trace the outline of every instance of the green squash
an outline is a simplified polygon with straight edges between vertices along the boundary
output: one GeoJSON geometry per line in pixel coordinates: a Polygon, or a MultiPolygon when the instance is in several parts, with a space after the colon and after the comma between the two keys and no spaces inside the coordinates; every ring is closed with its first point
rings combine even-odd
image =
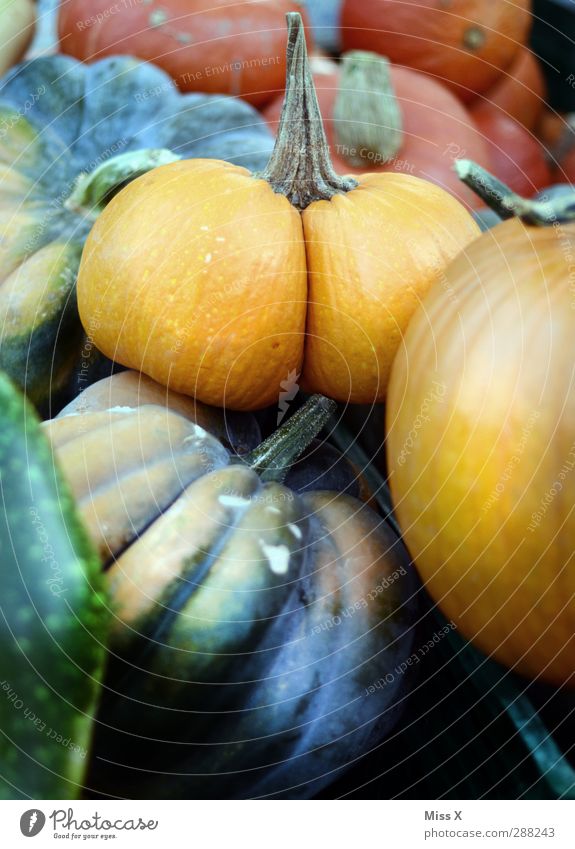
{"type": "Polygon", "coordinates": [[[75,513],[73,501],[56,468],[50,447],[40,428],[33,410],[5,376],[0,374],[0,490],[2,498],[0,526],[1,583],[0,612],[0,799],[68,799],[80,796],[89,758],[93,721],[105,659],[109,615],[99,562],[75,513]]]}
{"type": "MultiPolygon", "coordinates": [[[[172,394],[150,381],[128,371],[86,390],[73,411],[45,424],[95,546],[100,551],[115,615],[111,630],[111,659],[98,725],[90,786],[99,793],[134,798],[181,798],[310,797],[336,779],[356,759],[378,744],[395,725],[408,682],[407,665],[413,639],[416,583],[410,560],[398,536],[368,505],[354,497],[357,474],[342,457],[312,441],[335,405],[316,395],[262,445],[241,458],[196,422],[220,433],[224,414],[172,394]],[[311,443],[310,454],[293,468],[292,461],[311,443]]],[[[228,445],[238,443],[239,425],[252,419],[238,414],[226,423],[228,445]]]]}
{"type": "Polygon", "coordinates": [[[108,58],[89,66],[59,54],[30,61],[13,69],[0,84],[0,365],[36,404],[46,408],[53,394],[64,387],[75,369],[77,392],[83,390],[97,372],[98,353],[84,335],[76,310],[75,283],[82,247],[98,211],[114,190],[149,168],[177,157],[225,158],[256,171],[265,167],[273,145],[272,136],[254,108],[232,98],[196,94],[180,95],[169,77],[155,66],[124,57],[108,58]],[[151,156],[137,153],[149,149],[151,156]]]}

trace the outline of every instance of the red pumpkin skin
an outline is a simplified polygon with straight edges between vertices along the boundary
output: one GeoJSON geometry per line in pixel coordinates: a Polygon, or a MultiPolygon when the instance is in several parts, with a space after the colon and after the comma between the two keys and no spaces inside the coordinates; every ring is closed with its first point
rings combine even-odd
{"type": "Polygon", "coordinates": [[[509,68],[487,92],[469,107],[472,117],[477,109],[485,109],[488,103],[493,109],[502,111],[528,129],[533,130],[537,124],[545,105],[546,95],[546,84],[540,64],[528,47],[523,47],[509,68]]]}
{"type": "Polygon", "coordinates": [[[560,165],[556,170],[555,175],[556,182],[564,183],[567,182],[575,185],[575,148],[565,156],[560,165]]]}
{"type": "Polygon", "coordinates": [[[526,42],[531,24],[531,0],[343,0],[341,19],[343,50],[358,49],[376,52],[388,57],[392,62],[422,71],[452,88],[463,102],[469,102],[492,86],[505,68],[509,67],[522,44],[526,42]]]}
{"type": "Polygon", "coordinates": [[[518,194],[529,198],[552,183],[551,171],[546,161],[544,149],[538,140],[522,126],[499,110],[495,110],[486,105],[485,109],[479,108],[474,112],[474,119],[489,149],[492,167],[491,172],[518,194]]]}
{"type": "MultiPolygon", "coordinates": [[[[453,160],[459,158],[470,158],[489,170],[491,162],[487,148],[466,109],[449,90],[429,77],[407,68],[391,65],[391,75],[394,89],[401,108],[404,134],[402,148],[391,162],[381,165],[366,156],[365,167],[353,167],[339,154],[335,136],[333,114],[340,77],[338,71],[325,73],[313,72],[314,80],[334,168],[340,174],[393,171],[407,173],[436,183],[456,197],[472,210],[484,205],[472,191],[462,184],[453,170],[453,160]]],[[[273,132],[277,131],[283,103],[283,92],[262,111],[273,132]]]]}
{"type": "Polygon", "coordinates": [[[110,55],[129,54],[154,63],[171,75],[181,90],[226,94],[239,97],[257,106],[264,105],[285,82],[285,17],[287,12],[296,10],[305,15],[299,5],[291,0],[266,0],[232,3],[228,0],[153,0],[120,0],[114,5],[108,0],[63,0],[59,9],[58,30],[61,51],[83,61],[94,61],[110,55]]]}

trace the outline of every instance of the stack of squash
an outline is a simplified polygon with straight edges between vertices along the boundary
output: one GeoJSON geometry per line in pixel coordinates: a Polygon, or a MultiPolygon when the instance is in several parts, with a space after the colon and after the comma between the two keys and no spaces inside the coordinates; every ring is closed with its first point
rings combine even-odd
{"type": "Polygon", "coordinates": [[[420,589],[411,557],[428,591],[462,634],[515,671],[559,685],[574,683],[575,588],[569,576],[575,509],[575,460],[569,423],[575,413],[573,377],[575,193],[526,200],[550,178],[533,130],[540,117],[541,80],[525,43],[530,3],[472,5],[465,18],[434,3],[336,2],[328,11],[347,51],[340,65],[324,58],[310,69],[303,18],[284,0],[251,4],[245,19],[220,2],[203,12],[190,3],[134,4],[115,20],[97,4],[63,3],[58,21],[63,55],[35,59],[12,70],[0,85],[0,276],[0,348],[2,419],[0,481],[14,494],[0,528],[1,542],[10,547],[1,635],[12,691],[41,718],[52,691],[62,698],[67,743],[56,748],[9,714],[2,794],[70,798],[84,793],[139,798],[312,797],[391,733],[410,685],[420,589]],[[387,472],[402,538],[359,468],[329,444],[341,405],[386,403],[387,472]],[[538,145],[530,166],[514,159],[511,177],[503,144],[512,126],[523,156],[523,137],[538,145]],[[470,210],[487,204],[504,220],[482,236],[470,210]],[[22,650],[37,674],[17,671],[22,650]],[[43,423],[13,384],[18,384],[45,417],[43,423]],[[282,21],[287,10],[288,44],[284,60],[282,21]],[[21,106],[26,91],[37,92],[29,109],[21,106]],[[233,33],[236,59],[230,59],[227,32],[233,33]]]}

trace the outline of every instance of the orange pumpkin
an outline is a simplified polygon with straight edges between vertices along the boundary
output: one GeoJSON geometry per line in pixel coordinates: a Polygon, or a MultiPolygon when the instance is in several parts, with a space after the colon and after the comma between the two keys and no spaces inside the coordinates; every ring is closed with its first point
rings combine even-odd
{"type": "Polygon", "coordinates": [[[567,129],[567,115],[557,112],[549,106],[545,106],[538,118],[535,128],[535,133],[541,142],[550,149],[559,144],[564,136],[567,129]]]}
{"type": "Polygon", "coordinates": [[[161,4],[153,0],[127,0],[114,4],[107,0],[63,0],[59,9],[58,27],[61,51],[83,61],[91,61],[112,55],[129,54],[158,65],[171,75],[182,91],[200,91],[206,93],[223,93],[240,97],[255,105],[265,104],[283,83],[286,69],[284,54],[284,22],[286,12],[299,6],[294,0],[259,0],[255,3],[248,0],[232,3],[227,0],[162,0],[161,4]]]}
{"type": "Polygon", "coordinates": [[[530,197],[549,185],[552,179],[551,173],[543,147],[533,134],[500,110],[494,110],[486,103],[479,106],[474,113],[474,119],[488,147],[491,161],[491,170],[495,176],[506,183],[515,193],[530,197]]]}
{"type": "MultiPolygon", "coordinates": [[[[491,164],[485,143],[465,108],[446,87],[417,71],[389,64],[386,59],[375,54],[361,51],[353,51],[344,57],[341,69],[333,63],[315,63],[313,75],[334,169],[340,174],[389,171],[408,173],[436,183],[472,208],[478,208],[480,203],[475,194],[460,182],[453,168],[454,159],[467,156],[487,168],[491,164]],[[356,118],[348,140],[344,143],[338,138],[339,114],[356,118]],[[390,138],[397,130],[390,124],[397,110],[400,116],[399,139],[390,138]],[[353,109],[357,103],[357,113],[353,116],[353,109]],[[358,94],[363,98],[358,105],[358,94]]],[[[273,130],[277,132],[283,104],[283,94],[268,105],[262,112],[273,130]]]]}
{"type": "Polygon", "coordinates": [[[302,387],[340,400],[369,403],[384,398],[391,364],[409,320],[424,294],[441,276],[446,263],[478,235],[478,227],[457,200],[433,184],[405,174],[365,174],[355,180],[333,172],[307,59],[301,16],[289,14],[289,81],[282,124],[268,168],[260,176],[218,160],[190,160],[162,167],[137,180],[115,196],[96,223],[86,243],[78,279],[79,313],[99,349],[110,357],[205,403],[237,409],[257,409],[276,402],[286,381],[302,372],[302,387]]]}
{"type": "Polygon", "coordinates": [[[571,183],[575,185],[575,146],[570,149],[563,159],[558,170],[558,175],[561,180],[571,183]]]}
{"type": "Polygon", "coordinates": [[[480,98],[470,106],[472,117],[476,110],[484,111],[487,107],[514,119],[527,129],[534,130],[545,105],[546,93],[546,83],[539,63],[529,48],[525,46],[521,48],[508,70],[502,74],[493,86],[480,98]]]}
{"type": "Polygon", "coordinates": [[[550,204],[523,200],[467,162],[466,180],[505,218],[518,214],[487,232],[449,266],[445,288],[432,291],[411,324],[393,367],[387,409],[387,452],[394,505],[408,548],[431,595],[467,638],[515,670],[554,683],[575,685],[575,573],[573,569],[573,541],[575,534],[575,449],[573,437],[575,402],[573,366],[575,247],[575,193],[550,204]]]}
{"type": "Polygon", "coordinates": [[[531,23],[531,0],[448,0],[344,0],[341,19],[343,45],[345,50],[354,49],[371,50],[387,56],[395,63],[405,65],[427,73],[450,86],[465,102],[488,90],[512,61],[520,47],[526,41],[531,23]]]}
{"type": "Polygon", "coordinates": [[[551,164],[553,169],[553,177],[555,182],[575,184],[575,114],[560,116],[555,113],[555,121],[548,118],[546,124],[542,129],[548,133],[550,137],[549,147],[551,164]]]}

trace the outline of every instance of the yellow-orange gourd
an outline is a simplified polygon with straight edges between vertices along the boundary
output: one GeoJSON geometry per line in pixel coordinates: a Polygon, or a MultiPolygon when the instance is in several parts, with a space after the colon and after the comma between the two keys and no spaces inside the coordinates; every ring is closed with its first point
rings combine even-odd
{"type": "Polygon", "coordinates": [[[449,266],[444,286],[431,292],[410,325],[391,372],[387,410],[387,454],[395,508],[406,543],[429,592],[467,638],[516,671],[558,684],[575,682],[575,262],[575,224],[554,219],[546,226],[530,226],[515,218],[486,233],[449,266]]]}

